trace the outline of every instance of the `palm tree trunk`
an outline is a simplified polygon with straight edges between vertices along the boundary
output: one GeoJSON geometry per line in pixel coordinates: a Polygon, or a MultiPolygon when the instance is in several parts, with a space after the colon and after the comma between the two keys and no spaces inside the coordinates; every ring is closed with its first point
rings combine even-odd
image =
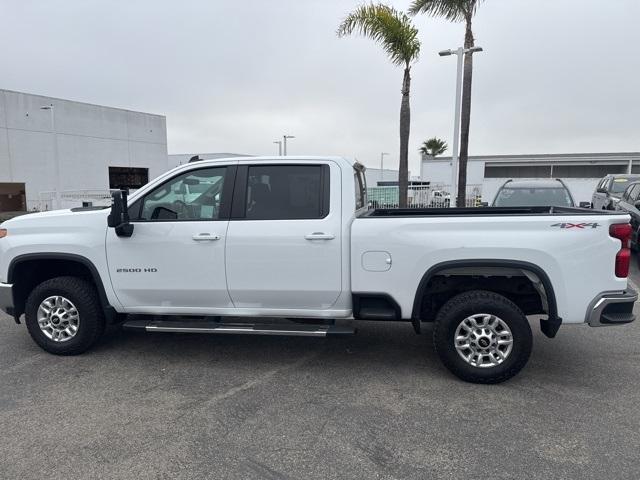
{"type": "MultiPolygon", "coordinates": [[[[473,53],[466,53],[464,60],[464,66],[461,115],[461,130],[459,160],[459,170],[458,187],[457,206],[464,207],[466,199],[467,170],[471,106],[472,75],[473,71],[473,53]]],[[[474,39],[472,29],[472,18],[470,14],[466,17],[466,27],[464,48],[467,49],[474,47],[474,39]]]]}
{"type": "Polygon", "coordinates": [[[410,103],[409,99],[410,87],[410,67],[406,66],[404,73],[402,92],[402,97],[400,113],[400,146],[399,169],[399,208],[407,208],[408,172],[408,151],[410,131],[410,103]]]}

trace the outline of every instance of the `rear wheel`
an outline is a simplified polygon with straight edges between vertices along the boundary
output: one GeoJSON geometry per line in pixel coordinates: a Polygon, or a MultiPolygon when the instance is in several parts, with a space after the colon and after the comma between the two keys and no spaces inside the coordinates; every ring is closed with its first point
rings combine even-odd
{"type": "Polygon", "coordinates": [[[435,320],[434,337],[435,348],[444,365],[453,373],[463,380],[474,383],[500,383],[516,375],[527,363],[532,347],[532,332],[526,317],[516,305],[505,297],[493,292],[476,290],[460,294],[452,298],[440,309],[435,320]]]}
{"type": "Polygon", "coordinates": [[[61,355],[73,355],[82,353],[92,346],[103,334],[105,325],[104,316],[95,287],[88,281],[75,277],[58,277],[46,281],[36,286],[27,299],[25,311],[25,322],[30,335],[39,346],[50,353],[61,355]]]}

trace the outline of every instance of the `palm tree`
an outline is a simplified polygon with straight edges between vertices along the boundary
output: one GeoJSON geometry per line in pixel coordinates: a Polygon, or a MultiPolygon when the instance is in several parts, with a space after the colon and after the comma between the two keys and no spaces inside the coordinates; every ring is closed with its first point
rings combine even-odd
{"type": "Polygon", "coordinates": [[[419,152],[424,155],[428,155],[434,158],[439,155],[443,154],[447,150],[448,146],[445,141],[436,137],[435,137],[423,142],[422,146],[420,147],[419,152]]]}
{"type": "MultiPolygon", "coordinates": [[[[474,38],[472,30],[472,19],[481,0],[414,0],[408,10],[411,15],[422,13],[442,17],[453,22],[460,22],[464,21],[466,26],[464,48],[469,49],[474,47],[474,38]]],[[[462,99],[461,132],[460,137],[459,170],[457,205],[465,206],[469,135],[470,123],[472,77],[473,66],[472,53],[467,53],[464,58],[464,69],[462,99]]]]}
{"type": "Polygon", "coordinates": [[[399,207],[407,207],[408,171],[408,151],[410,131],[410,72],[411,66],[418,58],[421,44],[417,37],[419,32],[412,24],[411,19],[404,13],[382,3],[376,4],[360,5],[344,19],[337,30],[337,36],[343,37],[354,33],[358,33],[375,41],[380,44],[393,64],[404,67],[404,73],[401,93],[402,95],[400,113],[400,146],[399,169],[399,207]]]}

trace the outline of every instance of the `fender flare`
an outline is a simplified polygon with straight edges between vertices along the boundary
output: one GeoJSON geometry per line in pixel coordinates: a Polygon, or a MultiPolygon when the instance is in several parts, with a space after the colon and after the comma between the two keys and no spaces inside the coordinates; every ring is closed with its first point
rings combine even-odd
{"type": "Polygon", "coordinates": [[[454,268],[467,267],[495,267],[516,268],[530,271],[536,275],[540,280],[545,290],[548,304],[548,320],[543,322],[557,324],[558,329],[562,321],[557,314],[557,306],[555,293],[551,282],[545,271],[537,265],[524,261],[515,260],[493,259],[472,259],[468,260],[456,260],[441,262],[429,268],[422,278],[418,286],[414,299],[412,314],[413,319],[419,318],[421,303],[429,281],[441,271],[454,268]]]}
{"type": "Polygon", "coordinates": [[[109,303],[103,281],[97,269],[91,260],[83,256],[75,254],[54,252],[39,252],[19,255],[12,259],[8,267],[7,280],[8,283],[15,283],[14,275],[14,271],[17,266],[27,261],[38,260],[59,260],[73,262],[81,264],[89,270],[93,281],[96,287],[100,303],[108,323],[112,323],[116,320],[117,312],[109,303]]]}

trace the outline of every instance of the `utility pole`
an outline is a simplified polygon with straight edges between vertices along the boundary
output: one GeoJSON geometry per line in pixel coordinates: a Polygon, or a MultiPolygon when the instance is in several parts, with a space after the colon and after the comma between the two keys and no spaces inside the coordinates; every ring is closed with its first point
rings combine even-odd
{"type": "Polygon", "coordinates": [[[61,208],[61,202],[60,195],[61,191],[60,176],[60,170],[58,150],[57,137],[55,121],[55,113],[54,104],[42,106],[39,108],[42,110],[47,110],[50,112],[51,122],[51,128],[54,146],[54,165],[55,187],[55,194],[56,208],[59,209],[61,208]]]}
{"type": "Polygon", "coordinates": [[[384,156],[389,155],[389,153],[385,152],[381,152],[380,163],[380,182],[382,182],[384,177],[383,173],[384,169],[383,163],[384,161],[384,156]]]}
{"type": "Polygon", "coordinates": [[[287,156],[287,140],[295,138],[295,136],[289,135],[283,135],[283,155],[286,156],[287,156]]]}
{"type": "Polygon", "coordinates": [[[482,47],[476,47],[468,49],[461,47],[455,50],[446,50],[438,52],[440,56],[444,56],[457,55],[456,90],[454,121],[454,129],[452,147],[452,177],[450,197],[452,205],[456,206],[458,187],[458,171],[461,112],[462,85],[463,77],[463,65],[464,55],[483,51],[482,47]]]}

